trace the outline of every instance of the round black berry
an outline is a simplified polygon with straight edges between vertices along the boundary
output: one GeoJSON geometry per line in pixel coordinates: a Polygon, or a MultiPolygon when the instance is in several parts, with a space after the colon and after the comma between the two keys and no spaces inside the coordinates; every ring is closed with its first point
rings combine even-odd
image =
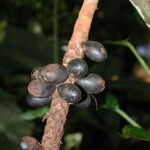
{"type": "Polygon", "coordinates": [[[76,78],[82,78],[87,74],[88,70],[88,65],[87,64],[84,60],[80,59],[74,59],[70,61],[67,66],[67,70],[69,74],[71,74],[76,78]]]}
{"type": "Polygon", "coordinates": [[[93,61],[98,62],[102,61],[107,58],[107,53],[104,47],[103,46],[103,45],[96,41],[87,41],[83,43],[82,46],[85,52],[85,55],[90,59],[93,61]]]}
{"type": "Polygon", "coordinates": [[[17,150],[42,150],[41,144],[34,138],[29,136],[25,136],[25,137],[20,138],[17,145],[17,150]]]}
{"type": "Polygon", "coordinates": [[[73,104],[78,102],[82,99],[82,95],[81,91],[78,87],[77,85],[69,83],[65,83],[60,85],[57,87],[57,90],[60,97],[64,100],[65,100],[69,103],[73,103],[73,104]]]}
{"type": "Polygon", "coordinates": [[[43,67],[36,67],[35,69],[34,67],[31,73],[31,78],[34,79],[40,79],[41,77],[41,72],[43,67]]]}
{"type": "Polygon", "coordinates": [[[77,81],[75,82],[82,87],[87,93],[94,94],[98,93],[104,90],[105,86],[105,82],[99,75],[91,73],[92,74],[90,74],[84,78],[80,79],[77,81]]]}
{"type": "Polygon", "coordinates": [[[32,81],[28,84],[28,90],[29,94],[35,97],[40,97],[44,98],[42,97],[47,97],[51,95],[52,95],[55,90],[55,87],[53,86],[48,82],[43,81],[43,80],[36,79],[32,81]]]}
{"type": "Polygon", "coordinates": [[[42,77],[45,81],[47,81],[53,85],[54,85],[64,82],[66,80],[67,80],[68,77],[66,67],[59,64],[50,64],[48,65],[42,69],[41,73],[42,77]]]}
{"type": "Polygon", "coordinates": [[[45,97],[41,98],[43,97],[38,98],[40,97],[35,97],[31,95],[28,95],[27,98],[27,104],[32,107],[41,107],[49,104],[52,98],[51,96],[47,97],[45,97]]]}
{"type": "Polygon", "coordinates": [[[87,98],[77,103],[76,104],[77,107],[84,108],[89,107],[89,106],[91,103],[91,97],[88,93],[87,96],[87,98]]]}

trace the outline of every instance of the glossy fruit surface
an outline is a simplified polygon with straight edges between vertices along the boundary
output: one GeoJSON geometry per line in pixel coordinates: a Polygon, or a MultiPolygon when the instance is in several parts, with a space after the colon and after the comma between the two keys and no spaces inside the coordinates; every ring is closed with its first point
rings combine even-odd
{"type": "Polygon", "coordinates": [[[90,74],[84,78],[80,79],[77,81],[75,82],[84,89],[87,93],[94,94],[98,93],[104,90],[105,86],[105,82],[102,78],[102,77],[96,74],[92,73],[90,74]]]}
{"type": "Polygon", "coordinates": [[[73,103],[73,104],[78,102],[82,99],[82,95],[81,91],[78,87],[77,85],[68,83],[64,83],[66,84],[62,84],[58,86],[57,90],[60,97],[65,100],[69,103],[73,103]]]}
{"type": "Polygon", "coordinates": [[[31,78],[34,79],[40,79],[41,77],[41,75],[42,67],[36,67],[35,69],[34,67],[31,73],[31,78]]]}
{"type": "Polygon", "coordinates": [[[93,61],[98,62],[102,61],[107,58],[107,53],[104,47],[103,46],[103,45],[96,41],[87,41],[83,43],[82,46],[84,50],[86,56],[93,61]]]}
{"type": "Polygon", "coordinates": [[[46,66],[42,69],[41,73],[43,80],[47,81],[53,85],[54,85],[64,82],[66,80],[67,80],[68,77],[66,67],[63,66],[59,64],[50,64],[46,66]]]}
{"type": "Polygon", "coordinates": [[[28,95],[27,98],[27,104],[32,107],[41,107],[49,104],[52,98],[51,96],[42,98],[35,97],[31,95],[28,95]]]}
{"type": "Polygon", "coordinates": [[[91,97],[88,93],[87,95],[87,98],[77,103],[76,104],[77,107],[84,108],[89,107],[91,103],[91,97]]]}
{"type": "Polygon", "coordinates": [[[17,150],[42,150],[42,148],[39,142],[34,138],[29,136],[25,136],[25,137],[20,138],[17,145],[17,150]]]}
{"type": "Polygon", "coordinates": [[[67,70],[69,74],[71,74],[76,78],[82,78],[87,74],[88,70],[88,65],[87,64],[84,60],[80,59],[74,59],[70,61],[67,66],[67,70]]]}
{"type": "Polygon", "coordinates": [[[55,89],[55,87],[53,86],[51,86],[51,84],[42,80],[36,79],[32,81],[28,84],[28,90],[29,94],[35,97],[40,97],[44,98],[42,97],[47,97],[53,94],[53,93],[55,89]]]}

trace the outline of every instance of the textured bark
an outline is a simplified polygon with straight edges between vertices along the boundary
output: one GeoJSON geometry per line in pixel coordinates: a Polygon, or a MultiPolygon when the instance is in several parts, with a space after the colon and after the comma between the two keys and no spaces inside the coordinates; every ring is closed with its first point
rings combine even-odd
{"type": "MultiPolygon", "coordinates": [[[[63,130],[66,119],[67,114],[69,109],[69,104],[67,103],[58,96],[57,89],[53,95],[53,98],[51,103],[51,107],[48,114],[47,115],[47,120],[44,133],[42,140],[42,142],[43,150],[58,150],[60,149],[61,139],[63,135],[63,130]]],[[[80,44],[88,39],[88,36],[90,28],[94,13],[97,8],[97,5],[99,0],[84,0],[84,1],[75,24],[73,33],[70,41],[69,42],[67,51],[64,56],[63,61],[63,65],[66,66],[69,61],[75,58],[83,58],[84,54],[83,50],[80,46],[80,44]]],[[[74,83],[74,79],[72,77],[68,77],[70,78],[65,82],[74,83]]]]}

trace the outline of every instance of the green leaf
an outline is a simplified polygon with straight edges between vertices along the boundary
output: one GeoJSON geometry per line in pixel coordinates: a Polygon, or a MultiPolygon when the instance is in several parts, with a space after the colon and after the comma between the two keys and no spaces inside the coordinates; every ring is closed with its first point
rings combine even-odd
{"type": "Polygon", "coordinates": [[[145,21],[146,25],[150,28],[150,2],[147,0],[129,0],[135,8],[144,21],[145,21]]]}
{"type": "Polygon", "coordinates": [[[64,138],[65,143],[65,147],[64,150],[70,150],[74,149],[75,150],[79,149],[79,147],[82,141],[82,134],[80,133],[74,133],[70,134],[67,134],[64,138]]]}
{"type": "Polygon", "coordinates": [[[7,24],[6,20],[2,20],[1,22],[0,20],[0,45],[2,43],[6,35],[6,30],[7,24]]]}
{"type": "Polygon", "coordinates": [[[49,108],[47,107],[41,107],[43,108],[39,108],[34,110],[28,111],[22,114],[21,117],[22,119],[27,120],[29,121],[43,116],[48,112],[49,108]]]}
{"type": "Polygon", "coordinates": [[[127,40],[122,40],[124,41],[108,41],[104,42],[104,43],[116,45],[120,46],[124,46],[128,48],[129,48],[136,58],[147,73],[150,77],[150,68],[142,58],[137,51],[133,45],[127,40]]]}
{"type": "Polygon", "coordinates": [[[146,131],[142,128],[134,127],[130,125],[126,125],[123,129],[122,132],[122,136],[125,138],[134,138],[146,141],[150,141],[150,132],[148,131],[146,131]]]}
{"type": "Polygon", "coordinates": [[[115,112],[123,118],[133,126],[141,128],[140,127],[140,125],[130,117],[127,113],[120,109],[117,99],[114,95],[110,94],[108,94],[106,100],[105,105],[104,103],[103,107],[111,110],[115,112]]]}
{"type": "Polygon", "coordinates": [[[107,99],[106,97],[105,107],[111,109],[112,110],[116,110],[114,109],[119,108],[119,104],[115,96],[111,94],[108,94],[107,99]]]}
{"type": "Polygon", "coordinates": [[[29,123],[23,120],[19,117],[21,113],[21,111],[17,105],[17,100],[15,96],[1,89],[0,90],[0,124],[0,133],[6,134],[5,135],[8,139],[14,143],[17,141],[18,137],[25,135],[27,135],[31,134],[33,126],[33,123],[29,123]]]}
{"type": "Polygon", "coordinates": [[[119,108],[115,109],[114,111],[127,121],[129,123],[133,126],[136,127],[140,128],[141,126],[133,119],[125,112],[119,108]]]}

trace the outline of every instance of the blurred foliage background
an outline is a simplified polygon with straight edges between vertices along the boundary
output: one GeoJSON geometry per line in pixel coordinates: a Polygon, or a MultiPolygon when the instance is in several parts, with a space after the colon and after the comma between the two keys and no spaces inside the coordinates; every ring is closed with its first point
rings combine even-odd
{"type": "MultiPolygon", "coordinates": [[[[135,9],[128,0],[100,0],[99,7],[95,14],[90,33],[89,39],[102,42],[107,49],[108,57],[106,61],[99,63],[94,63],[88,60],[89,68],[89,72],[95,72],[103,76],[106,82],[106,90],[102,93],[95,96],[98,102],[98,110],[96,112],[94,100],[90,107],[86,109],[81,109],[71,105],[65,129],[64,137],[62,141],[62,150],[150,150],[150,135],[149,131],[150,127],[150,76],[144,69],[136,58],[132,51],[128,47],[121,43],[117,45],[112,41],[120,41],[127,39],[136,47],[137,51],[144,61],[149,65],[150,63],[150,31],[135,9]]],[[[81,6],[83,0],[60,0],[62,1],[46,0],[41,1],[39,0],[1,0],[0,3],[0,141],[1,149],[6,150],[15,150],[17,141],[20,136],[31,135],[35,137],[40,141],[42,136],[45,123],[41,122],[42,116],[47,112],[48,108],[34,109],[28,107],[26,103],[27,90],[26,89],[27,85],[31,79],[30,75],[32,68],[45,65],[54,62],[61,62],[68,40],[70,39],[74,24],[81,6]]]]}

